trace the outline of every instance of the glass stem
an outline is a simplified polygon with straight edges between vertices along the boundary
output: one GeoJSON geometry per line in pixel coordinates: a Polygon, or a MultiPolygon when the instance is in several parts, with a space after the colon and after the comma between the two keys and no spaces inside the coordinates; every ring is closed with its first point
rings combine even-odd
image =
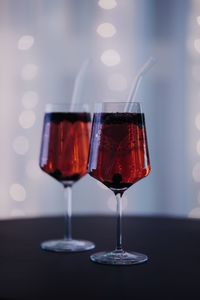
{"type": "Polygon", "coordinates": [[[72,188],[69,186],[68,186],[64,188],[65,207],[64,224],[65,225],[64,232],[64,239],[69,240],[73,239],[72,238],[72,226],[71,222],[72,208],[72,188]]]}
{"type": "Polygon", "coordinates": [[[117,208],[117,232],[116,247],[115,251],[121,252],[122,250],[123,252],[122,247],[122,198],[120,193],[118,193],[116,194],[117,208]]]}

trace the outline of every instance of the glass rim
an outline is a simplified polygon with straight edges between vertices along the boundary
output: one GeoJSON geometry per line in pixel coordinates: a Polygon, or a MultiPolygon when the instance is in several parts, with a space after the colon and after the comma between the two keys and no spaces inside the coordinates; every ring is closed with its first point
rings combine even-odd
{"type": "Polygon", "coordinates": [[[75,112],[74,109],[78,112],[77,110],[84,111],[84,112],[88,112],[90,107],[90,104],[88,103],[77,103],[73,104],[70,102],[60,102],[56,103],[52,102],[53,103],[46,103],[44,109],[44,110],[46,113],[51,112],[55,112],[53,111],[60,112],[75,112]]]}

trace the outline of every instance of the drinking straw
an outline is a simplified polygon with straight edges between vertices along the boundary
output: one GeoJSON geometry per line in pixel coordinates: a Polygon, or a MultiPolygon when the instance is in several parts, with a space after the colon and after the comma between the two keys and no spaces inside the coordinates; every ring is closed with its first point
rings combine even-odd
{"type": "MultiPolygon", "coordinates": [[[[135,97],[136,94],[142,79],[146,72],[156,63],[156,59],[152,57],[150,57],[142,67],[141,67],[133,81],[126,105],[125,104],[124,112],[131,112],[135,97]]],[[[119,151],[120,147],[123,143],[123,139],[122,139],[115,150],[115,156],[113,151],[113,156],[114,156],[109,165],[106,171],[106,174],[108,174],[113,166],[115,162],[115,160],[117,156],[117,152],[119,151]]]]}
{"type": "Polygon", "coordinates": [[[142,67],[141,67],[133,81],[132,84],[129,94],[128,98],[127,103],[124,110],[126,112],[131,112],[132,106],[138,89],[140,84],[143,77],[150,69],[156,62],[156,59],[152,57],[150,57],[142,67]]]}
{"type": "Polygon", "coordinates": [[[76,104],[79,100],[80,99],[83,88],[83,84],[85,75],[89,64],[89,59],[85,59],[81,66],[79,71],[77,75],[75,80],[73,92],[71,104],[70,110],[71,112],[74,108],[75,102],[76,104]]]}

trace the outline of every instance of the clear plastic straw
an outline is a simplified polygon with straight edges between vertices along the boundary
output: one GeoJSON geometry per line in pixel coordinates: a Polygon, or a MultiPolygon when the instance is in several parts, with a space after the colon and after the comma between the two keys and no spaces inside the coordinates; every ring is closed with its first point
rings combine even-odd
{"type": "Polygon", "coordinates": [[[128,98],[127,103],[124,110],[126,112],[130,112],[132,108],[132,103],[133,103],[138,89],[140,84],[143,77],[150,69],[156,62],[156,59],[152,57],[150,57],[147,61],[141,68],[137,74],[134,80],[133,81],[129,94],[128,98]]]}
{"type": "Polygon", "coordinates": [[[86,72],[88,68],[89,63],[89,59],[86,59],[82,64],[78,73],[76,77],[74,86],[72,98],[70,110],[71,112],[74,108],[74,105],[79,102],[80,99],[82,94],[84,82],[86,72]]]}

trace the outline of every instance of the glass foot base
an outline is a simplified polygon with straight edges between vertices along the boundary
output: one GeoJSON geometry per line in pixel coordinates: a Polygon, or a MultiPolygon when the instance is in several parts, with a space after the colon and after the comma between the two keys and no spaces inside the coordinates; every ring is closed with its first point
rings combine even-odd
{"type": "Polygon", "coordinates": [[[117,265],[130,265],[143,263],[147,261],[148,259],[148,257],[146,255],[135,252],[128,252],[116,250],[115,250],[111,252],[101,252],[91,255],[90,258],[92,261],[100,264],[117,265]]]}
{"type": "Polygon", "coordinates": [[[80,252],[90,250],[94,248],[95,248],[95,244],[89,241],[83,240],[75,240],[73,239],[69,240],[65,239],[62,239],[58,240],[54,240],[46,241],[41,243],[41,247],[43,250],[57,252],[80,252]]]}

